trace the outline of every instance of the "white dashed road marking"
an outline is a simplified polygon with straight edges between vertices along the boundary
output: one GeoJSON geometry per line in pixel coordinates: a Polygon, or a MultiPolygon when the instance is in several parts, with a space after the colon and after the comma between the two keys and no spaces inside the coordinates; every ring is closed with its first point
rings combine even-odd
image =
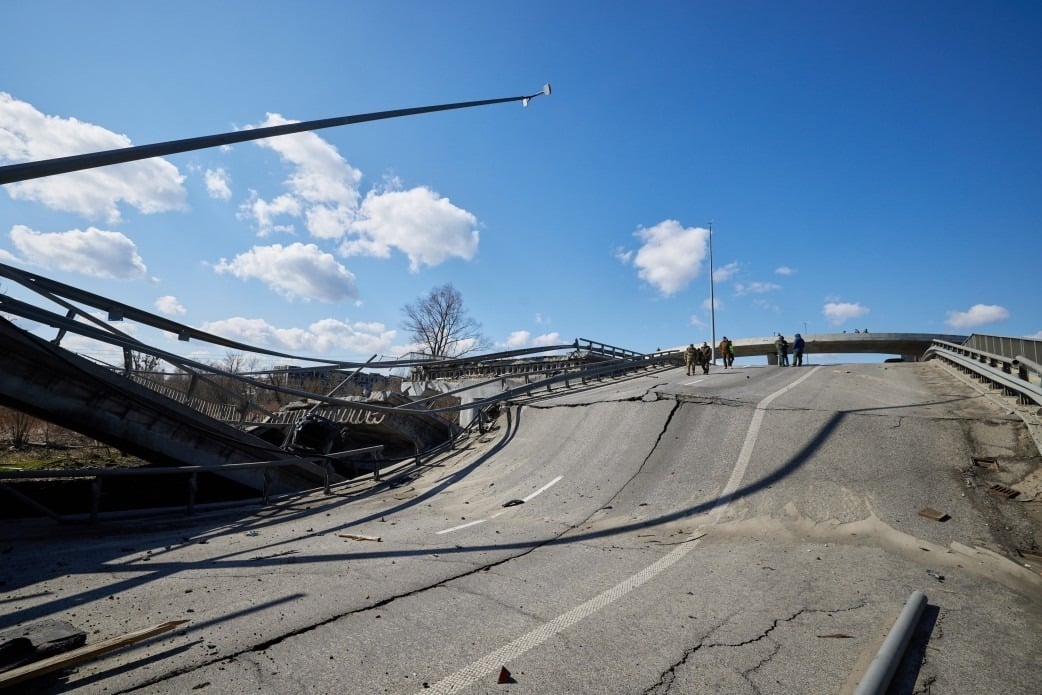
{"type": "MultiPolygon", "coordinates": [[[[483,523],[489,519],[480,519],[473,521],[436,532],[436,535],[441,535],[459,530],[483,523]]],[[[564,476],[558,476],[534,492],[522,499],[526,503],[551,487],[561,480],[564,476]]],[[[488,517],[494,519],[508,510],[500,510],[488,517]]]]}

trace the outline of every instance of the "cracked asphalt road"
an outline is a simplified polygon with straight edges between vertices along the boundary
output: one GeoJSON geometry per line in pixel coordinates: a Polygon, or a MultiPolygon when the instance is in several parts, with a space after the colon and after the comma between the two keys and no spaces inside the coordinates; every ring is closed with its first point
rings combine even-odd
{"type": "Polygon", "coordinates": [[[394,481],[348,489],[253,513],[90,529],[5,528],[0,573],[4,628],[49,616],[86,628],[89,642],[167,620],[189,619],[185,628],[35,683],[26,692],[679,693],[850,693],[912,590],[922,590],[930,599],[892,692],[1034,693],[1042,675],[1034,644],[1042,626],[1042,568],[1016,553],[1041,539],[1028,502],[1007,501],[985,492],[991,476],[1007,485],[1041,467],[1018,418],[931,363],[891,365],[850,365],[797,369],[746,367],[690,377],[678,369],[545,394],[504,407],[494,430],[394,481]],[[998,459],[999,471],[976,470],[970,487],[965,471],[981,455],[998,459]],[[944,523],[917,514],[927,505],[950,515],[944,523]],[[514,682],[496,682],[504,666],[514,682]]]}

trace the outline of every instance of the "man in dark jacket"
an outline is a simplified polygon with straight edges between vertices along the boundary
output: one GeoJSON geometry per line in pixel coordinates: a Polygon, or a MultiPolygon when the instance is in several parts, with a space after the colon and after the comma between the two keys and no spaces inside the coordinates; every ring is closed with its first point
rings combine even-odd
{"type": "Polygon", "coordinates": [[[793,347],[793,355],[792,366],[802,366],[803,362],[803,355],[805,347],[805,342],[800,333],[796,333],[794,338],[793,347]]]}

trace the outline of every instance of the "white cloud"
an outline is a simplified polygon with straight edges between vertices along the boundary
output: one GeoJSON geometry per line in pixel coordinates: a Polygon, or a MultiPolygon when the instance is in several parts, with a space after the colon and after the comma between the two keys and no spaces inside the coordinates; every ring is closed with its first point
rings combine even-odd
{"type": "Polygon", "coordinates": [[[126,236],[118,232],[101,230],[91,227],[85,230],[74,229],[66,232],[48,233],[35,231],[23,225],[16,225],[9,231],[12,244],[25,261],[45,268],[76,272],[97,277],[121,279],[134,279],[143,278],[148,270],[137,252],[135,244],[126,236]]]}
{"type": "Polygon", "coordinates": [[[216,169],[207,169],[204,174],[204,179],[207,191],[211,198],[228,201],[231,197],[231,190],[229,184],[230,178],[227,172],[221,167],[216,169]]]}
{"type": "Polygon", "coordinates": [[[776,274],[784,276],[788,276],[793,275],[796,271],[791,268],[787,266],[779,266],[775,271],[776,274]]]}
{"type": "MultiPolygon", "coordinates": [[[[348,164],[334,147],[312,131],[296,134],[257,140],[257,145],[276,151],[283,161],[293,166],[294,170],[286,182],[293,193],[308,203],[339,204],[356,207],[359,198],[358,187],[361,180],[361,172],[348,164]]],[[[278,114],[268,113],[265,121],[256,127],[266,127],[299,122],[287,119],[278,114]]]]}
{"type": "Polygon", "coordinates": [[[1038,340],[1042,340],[1042,330],[1041,330],[1037,332],[1036,333],[1025,336],[1025,338],[1029,339],[1038,340]]]}
{"type": "Polygon", "coordinates": [[[716,298],[713,299],[707,298],[703,300],[701,307],[704,311],[708,312],[712,310],[714,311],[720,309],[722,305],[721,300],[716,298]]]}
{"type": "MultiPolygon", "coordinates": [[[[319,239],[338,239],[346,233],[357,212],[361,172],[348,164],[333,146],[311,131],[296,134],[258,140],[256,145],[275,151],[283,162],[291,168],[289,176],[284,183],[289,191],[270,201],[262,199],[254,192],[250,201],[240,207],[240,218],[252,218],[256,223],[261,237],[273,232],[293,231],[293,225],[286,223],[277,223],[274,218],[282,216],[302,217],[310,234],[319,239]]],[[[297,122],[269,112],[264,122],[248,128],[273,126],[297,122]]]]}
{"type": "Polygon", "coordinates": [[[503,345],[508,348],[519,348],[527,346],[531,337],[531,333],[526,330],[512,331],[503,345]]]}
{"type": "Polygon", "coordinates": [[[258,279],[272,290],[288,299],[319,300],[331,302],[356,297],[355,276],[330,255],[312,244],[294,243],[284,247],[279,244],[255,247],[230,261],[223,259],[213,267],[217,273],[230,273],[240,279],[258,279]]]}
{"type": "MultiPolygon", "coordinates": [[[[294,232],[294,226],[288,218],[301,219],[310,236],[317,239],[342,240],[338,253],[346,256],[362,255],[388,259],[394,249],[406,255],[413,273],[423,265],[434,266],[454,257],[469,260],[475,256],[479,239],[476,216],[424,186],[402,191],[399,181],[392,179],[363,197],[359,191],[362,173],[348,164],[334,147],[314,133],[303,133],[260,140],[259,145],[276,151],[283,162],[292,168],[285,182],[287,192],[271,200],[262,199],[256,192],[240,208],[239,217],[254,220],[261,236],[276,232],[294,232]]],[[[258,128],[293,122],[277,114],[268,114],[258,128]]]]}
{"type": "Polygon", "coordinates": [[[740,267],[738,261],[734,261],[714,270],[713,275],[714,282],[723,282],[729,279],[739,271],[740,267]]]}
{"type": "Polygon", "coordinates": [[[313,237],[323,239],[340,239],[351,226],[356,218],[357,214],[353,209],[342,206],[327,206],[318,205],[305,208],[305,226],[313,237]]]}
{"type": "Polygon", "coordinates": [[[827,302],[824,306],[822,312],[831,325],[839,325],[848,320],[858,318],[870,312],[869,309],[857,303],[833,302],[827,302]]]}
{"type": "Polygon", "coordinates": [[[752,294],[763,294],[779,290],[781,286],[777,284],[768,282],[757,282],[759,281],[746,284],[740,283],[736,283],[734,287],[736,295],[741,296],[752,294]]]}
{"type": "Polygon", "coordinates": [[[167,295],[159,298],[155,301],[154,306],[159,313],[170,316],[183,315],[188,311],[180,304],[175,296],[167,295]]]}
{"type": "Polygon", "coordinates": [[[435,266],[453,256],[470,260],[477,251],[479,238],[474,215],[452,204],[448,198],[440,197],[428,188],[419,187],[406,191],[370,192],[362,203],[361,218],[351,227],[352,238],[344,241],[339,251],[345,255],[366,255],[387,258],[392,247],[406,254],[410,262],[410,271],[417,272],[421,264],[435,266]]]}
{"type": "Polygon", "coordinates": [[[638,276],[653,286],[666,296],[670,296],[684,288],[699,275],[701,262],[707,257],[709,231],[704,228],[684,228],[677,220],[665,220],[650,228],[639,229],[634,235],[642,240],[643,244],[632,258],[632,262],[638,269],[638,276]]]}
{"type": "Polygon", "coordinates": [[[529,347],[547,347],[561,344],[561,339],[558,332],[551,332],[540,335],[533,338],[532,334],[526,330],[519,330],[511,332],[506,341],[498,346],[508,349],[517,349],[529,347]]]}
{"type": "Polygon", "coordinates": [[[278,328],[261,319],[235,317],[204,324],[201,330],[254,345],[293,352],[305,352],[310,355],[329,353],[379,354],[389,352],[397,331],[386,328],[382,323],[362,322],[350,323],[330,318],[319,320],[304,328],[278,328]]]}
{"type": "MultiPolygon", "coordinates": [[[[9,184],[4,188],[13,199],[35,201],[53,209],[79,214],[91,219],[103,219],[111,224],[121,219],[119,204],[124,203],[148,214],[184,209],[186,196],[182,176],[174,165],[160,157],[9,184]]],[[[18,163],[127,147],[133,144],[128,137],[76,119],[45,115],[29,104],[0,91],[0,163],[18,163]]]]}
{"type": "Polygon", "coordinates": [[[982,325],[1003,321],[1009,318],[1009,311],[1003,307],[996,305],[990,305],[976,304],[966,311],[947,311],[948,318],[946,324],[954,328],[971,328],[982,325]]]}
{"type": "Polygon", "coordinates": [[[264,237],[274,232],[294,233],[294,228],[293,224],[276,224],[275,218],[281,216],[299,217],[302,213],[301,203],[298,198],[288,194],[281,195],[270,201],[261,199],[255,191],[251,190],[249,199],[240,205],[237,215],[238,219],[252,219],[258,227],[258,236],[264,237]]]}

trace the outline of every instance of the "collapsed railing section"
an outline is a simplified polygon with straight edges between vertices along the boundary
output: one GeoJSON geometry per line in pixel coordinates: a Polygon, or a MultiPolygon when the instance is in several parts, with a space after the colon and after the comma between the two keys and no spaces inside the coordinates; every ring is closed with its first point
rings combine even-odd
{"type": "Polygon", "coordinates": [[[648,354],[611,346],[600,342],[580,338],[570,344],[501,352],[448,360],[430,361],[419,364],[413,368],[413,378],[418,380],[429,379],[456,380],[481,378],[518,377],[528,380],[546,378],[561,374],[580,373],[596,363],[629,364],[638,369],[647,364],[667,362],[679,365],[683,363],[681,353],[677,351],[664,351],[648,354]],[[545,354],[566,351],[562,354],[545,354]]]}
{"type": "Polygon", "coordinates": [[[978,380],[1002,391],[1004,395],[1015,397],[1021,405],[1042,404],[1042,365],[1023,355],[1008,356],[994,353],[966,344],[958,344],[935,340],[925,353],[924,359],[939,358],[971,375],[978,380]]]}

